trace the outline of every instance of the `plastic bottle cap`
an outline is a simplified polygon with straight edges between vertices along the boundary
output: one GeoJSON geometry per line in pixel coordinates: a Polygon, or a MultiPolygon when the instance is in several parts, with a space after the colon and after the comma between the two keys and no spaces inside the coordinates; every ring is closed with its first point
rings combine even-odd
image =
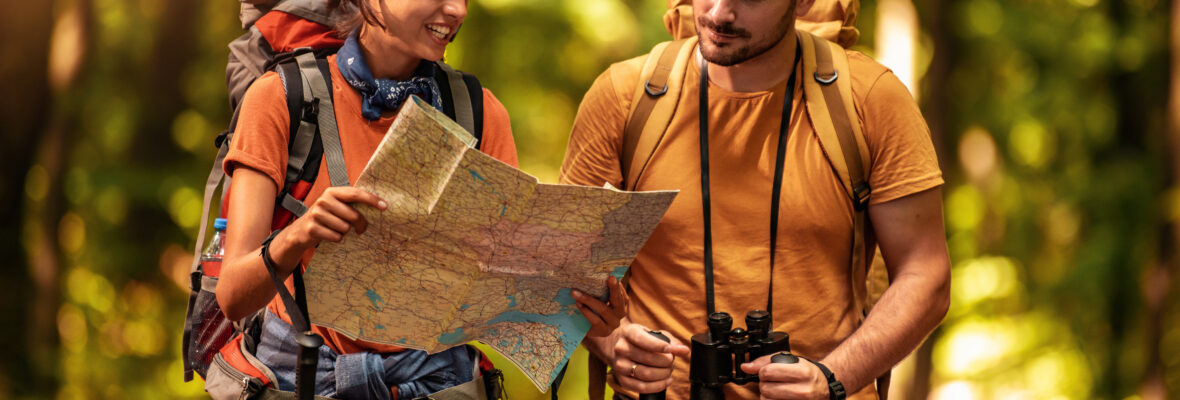
{"type": "Polygon", "coordinates": [[[222,230],[222,231],[226,230],[227,224],[227,219],[223,218],[216,218],[213,225],[215,230],[222,230]]]}

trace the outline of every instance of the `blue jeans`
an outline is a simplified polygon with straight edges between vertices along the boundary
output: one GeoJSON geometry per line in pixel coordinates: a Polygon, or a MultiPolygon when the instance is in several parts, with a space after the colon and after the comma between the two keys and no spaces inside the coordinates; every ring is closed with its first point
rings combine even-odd
{"type": "MultiPolygon", "coordinates": [[[[371,353],[337,354],[324,344],[319,349],[319,358],[316,376],[316,395],[347,399],[386,400],[390,399],[390,387],[397,386],[400,399],[413,399],[473,380],[474,361],[466,346],[459,346],[431,355],[423,351],[413,350],[385,354],[371,353]]],[[[296,331],[287,323],[268,310],[265,318],[260,342],[256,352],[257,358],[273,371],[276,377],[278,389],[286,391],[295,391],[295,369],[299,347],[295,340],[296,331]]]]}

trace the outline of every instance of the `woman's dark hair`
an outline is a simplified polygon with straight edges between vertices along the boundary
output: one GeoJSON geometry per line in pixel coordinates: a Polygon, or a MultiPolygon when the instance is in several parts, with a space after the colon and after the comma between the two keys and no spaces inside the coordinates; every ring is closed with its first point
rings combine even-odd
{"type": "Polygon", "coordinates": [[[334,29],[343,36],[345,36],[358,29],[365,23],[376,25],[385,28],[384,24],[377,17],[380,11],[374,9],[374,2],[383,3],[383,0],[328,0],[328,4],[334,11],[335,18],[334,29]]]}

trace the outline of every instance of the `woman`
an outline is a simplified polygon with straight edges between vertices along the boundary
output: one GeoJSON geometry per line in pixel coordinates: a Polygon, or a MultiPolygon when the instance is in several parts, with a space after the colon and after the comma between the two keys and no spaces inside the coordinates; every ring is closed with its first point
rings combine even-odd
{"type": "MultiPolygon", "coordinates": [[[[334,0],[344,18],[336,30],[349,33],[338,55],[328,57],[335,113],[349,181],[354,183],[387,131],[407,93],[413,92],[439,107],[438,90],[432,78],[434,60],[439,60],[466,15],[466,0],[334,0]]],[[[281,78],[271,71],[252,85],[244,97],[238,126],[223,168],[232,178],[225,257],[217,293],[219,306],[234,321],[266,307],[267,312],[256,356],[274,372],[279,390],[294,390],[294,328],[267,272],[261,249],[270,234],[276,194],[284,182],[290,121],[281,78]]],[[[348,338],[331,329],[313,325],[312,330],[325,338],[315,392],[320,395],[347,398],[416,398],[472,380],[473,360],[463,346],[429,356],[424,352],[348,338]]],[[[385,210],[387,203],[373,194],[353,187],[330,187],[326,163],[321,163],[319,176],[304,202],[310,207],[307,213],[273,235],[264,255],[273,259],[278,273],[293,289],[292,271],[308,262],[317,245],[324,241],[338,242],[350,231],[363,235],[368,223],[352,205],[359,203],[385,210]]],[[[480,150],[515,167],[517,160],[507,111],[489,91],[483,90],[484,119],[480,150]]]]}

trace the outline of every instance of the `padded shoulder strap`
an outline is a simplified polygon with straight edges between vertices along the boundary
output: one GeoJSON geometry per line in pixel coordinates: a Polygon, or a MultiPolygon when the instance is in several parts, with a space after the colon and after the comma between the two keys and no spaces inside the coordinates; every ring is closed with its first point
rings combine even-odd
{"type": "Polygon", "coordinates": [[[661,141],[675,111],[682,90],[687,68],[691,61],[697,42],[696,36],[669,42],[658,44],[649,55],[641,72],[640,84],[635,91],[629,116],[624,132],[620,159],[621,169],[624,178],[622,188],[629,190],[633,190],[659,142],[661,141]]]}
{"type": "Polygon", "coordinates": [[[440,89],[440,93],[443,97],[444,112],[476,138],[476,149],[482,137],[483,119],[483,101],[482,86],[474,75],[455,70],[447,64],[441,61],[436,63],[439,69],[445,76],[435,77],[440,89]]]}
{"type": "Polygon", "coordinates": [[[833,167],[840,176],[846,192],[858,211],[867,206],[871,191],[867,182],[869,159],[867,145],[854,107],[847,58],[842,47],[805,31],[798,31],[804,59],[804,89],[808,111],[821,144],[833,167]]]}

